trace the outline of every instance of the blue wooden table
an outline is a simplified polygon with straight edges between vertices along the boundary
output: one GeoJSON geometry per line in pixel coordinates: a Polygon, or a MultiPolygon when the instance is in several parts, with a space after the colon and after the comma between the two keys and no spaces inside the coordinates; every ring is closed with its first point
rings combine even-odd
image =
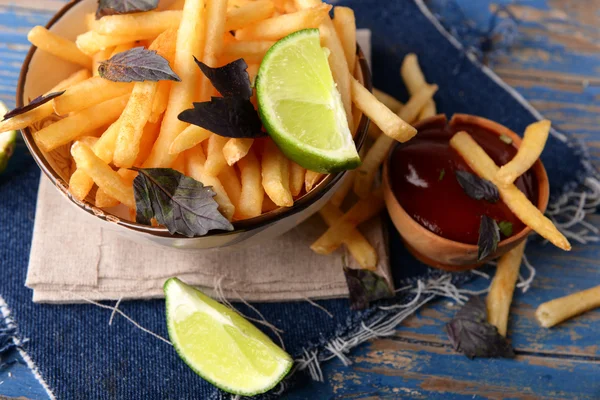
{"type": "MultiPolygon", "coordinates": [[[[538,275],[528,293],[517,292],[511,311],[508,335],[517,351],[516,360],[470,360],[453,352],[442,328],[456,310],[456,305],[443,300],[428,306],[404,323],[393,336],[362,345],[350,357],[353,365],[345,366],[339,361],[332,361],[323,367],[328,382],[310,384],[291,394],[291,399],[354,398],[366,399],[427,398],[552,398],[600,398],[600,310],[593,311],[550,330],[539,327],[533,313],[540,303],[578,290],[600,284],[600,245],[577,246],[568,254],[548,248],[528,255],[537,267],[538,275]]],[[[516,41],[508,54],[496,53],[489,57],[489,65],[507,82],[513,86],[558,128],[577,136],[587,143],[594,162],[600,161],[600,0],[531,0],[514,2],[502,0],[457,0],[466,16],[478,29],[487,29],[490,16],[497,8],[506,5],[519,21],[516,41]]],[[[64,4],[64,0],[0,0],[0,99],[10,106],[14,105],[15,88],[21,63],[29,47],[25,36],[30,27],[44,24],[64,4]]],[[[0,396],[24,396],[31,399],[46,399],[44,392],[24,365],[16,363],[0,371],[0,396]]],[[[483,279],[470,284],[474,288],[483,288],[489,283],[483,279]]],[[[600,225],[600,215],[590,220],[596,226],[600,225]]]]}

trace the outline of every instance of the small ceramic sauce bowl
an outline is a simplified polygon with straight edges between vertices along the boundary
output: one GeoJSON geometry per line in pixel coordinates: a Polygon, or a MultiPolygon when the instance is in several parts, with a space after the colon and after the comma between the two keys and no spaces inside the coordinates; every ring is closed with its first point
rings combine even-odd
{"type": "MultiPolygon", "coordinates": [[[[450,271],[462,271],[476,268],[486,262],[501,256],[525,240],[532,230],[526,226],[520,231],[498,243],[497,250],[483,261],[478,261],[478,245],[463,243],[445,238],[420,225],[402,206],[393,190],[391,183],[393,179],[390,175],[394,173],[391,167],[395,148],[392,148],[384,166],[383,176],[384,194],[386,205],[393,223],[400,234],[408,250],[419,260],[430,266],[450,271]]],[[[449,123],[444,115],[440,115],[421,121],[414,126],[419,131],[435,129],[448,130],[452,133],[474,130],[482,131],[499,137],[505,135],[512,139],[512,146],[518,148],[521,143],[521,138],[513,131],[497,123],[481,117],[463,114],[455,114],[449,123]]],[[[543,213],[546,209],[549,197],[549,182],[545,169],[539,159],[530,170],[535,178],[537,191],[537,199],[536,206],[543,213]]]]}

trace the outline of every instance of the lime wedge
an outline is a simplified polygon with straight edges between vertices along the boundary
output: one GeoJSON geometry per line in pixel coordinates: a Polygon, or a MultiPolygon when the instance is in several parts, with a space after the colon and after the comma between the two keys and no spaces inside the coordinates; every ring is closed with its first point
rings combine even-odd
{"type": "Polygon", "coordinates": [[[303,167],[317,172],[328,173],[355,168],[360,165],[360,159],[348,126],[341,97],[336,87],[328,62],[328,49],[320,47],[319,29],[306,29],[291,34],[280,40],[269,49],[260,66],[256,81],[256,86],[259,112],[266,130],[286,156],[303,167]]]}
{"type": "MultiPolygon", "coordinates": [[[[12,131],[0,132],[0,174],[4,171],[7,165],[9,160],[13,153],[17,138],[17,132],[13,130],[12,131]]],[[[9,111],[4,103],[0,102],[0,116],[4,115],[9,111]]]]}
{"type": "Polygon", "coordinates": [[[248,396],[264,393],[272,388],[284,378],[294,362],[289,355],[275,344],[263,333],[236,312],[212,299],[176,278],[170,278],[164,285],[168,331],[172,342],[180,357],[194,372],[221,389],[230,393],[248,396]]]}

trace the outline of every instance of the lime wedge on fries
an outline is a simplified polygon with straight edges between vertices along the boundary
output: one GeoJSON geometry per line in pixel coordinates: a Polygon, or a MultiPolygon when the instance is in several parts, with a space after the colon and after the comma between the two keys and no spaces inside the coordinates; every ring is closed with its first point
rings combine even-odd
{"type": "MultiPolygon", "coordinates": [[[[4,171],[7,165],[9,160],[13,153],[17,138],[17,132],[13,130],[12,131],[0,132],[0,174],[4,171]]],[[[0,102],[0,116],[4,115],[9,111],[4,103],[0,102]]]]}
{"type": "Polygon", "coordinates": [[[164,285],[166,300],[167,323],[170,338],[181,359],[195,372],[203,378],[223,390],[235,394],[250,396],[266,392],[282,380],[289,371],[293,363],[292,358],[274,343],[263,333],[236,312],[212,299],[176,278],[170,278],[164,285]]]}
{"type": "Polygon", "coordinates": [[[356,168],[361,162],[349,129],[341,97],[336,87],[328,62],[328,50],[320,46],[319,29],[306,29],[288,35],[273,45],[266,54],[260,66],[256,81],[256,86],[259,112],[264,125],[269,134],[286,156],[303,167],[316,172],[329,173],[356,168]]]}

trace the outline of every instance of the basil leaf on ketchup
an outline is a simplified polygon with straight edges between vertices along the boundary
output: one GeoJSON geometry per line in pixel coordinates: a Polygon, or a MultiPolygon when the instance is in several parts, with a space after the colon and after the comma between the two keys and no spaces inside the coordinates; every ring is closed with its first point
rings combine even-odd
{"type": "Polygon", "coordinates": [[[512,235],[513,231],[513,225],[511,222],[507,221],[501,221],[497,223],[500,230],[500,231],[505,237],[509,237],[512,235]]]}
{"type": "Polygon", "coordinates": [[[458,182],[468,196],[476,200],[479,200],[483,199],[491,203],[496,203],[499,199],[499,193],[497,187],[491,182],[466,171],[456,170],[455,174],[458,182]]]}
{"type": "Polygon", "coordinates": [[[445,330],[454,349],[470,358],[479,357],[493,357],[514,358],[515,356],[513,348],[504,337],[499,334],[497,328],[493,325],[487,322],[487,312],[485,303],[480,297],[476,296],[471,298],[455,315],[453,319],[445,326],[445,330]]]}
{"type": "Polygon", "coordinates": [[[500,231],[497,222],[486,215],[482,215],[479,229],[478,250],[478,261],[481,261],[496,251],[498,243],[500,240],[500,231]]]}

